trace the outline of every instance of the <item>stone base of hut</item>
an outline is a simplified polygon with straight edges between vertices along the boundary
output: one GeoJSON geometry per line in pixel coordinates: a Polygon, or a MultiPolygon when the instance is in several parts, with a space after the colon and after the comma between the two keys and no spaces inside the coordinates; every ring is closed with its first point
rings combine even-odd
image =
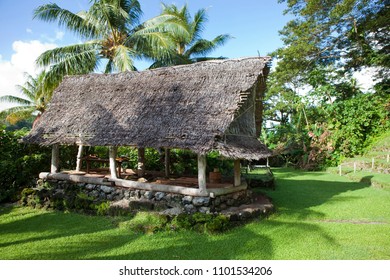
{"type": "Polygon", "coordinates": [[[273,205],[268,201],[256,204],[251,191],[247,189],[247,185],[244,180],[240,186],[220,189],[207,189],[207,193],[200,193],[198,189],[137,182],[131,187],[126,186],[130,181],[118,179],[96,178],[71,174],[55,173],[40,173],[40,179],[44,182],[48,182],[55,192],[63,193],[66,188],[76,188],[87,196],[99,201],[109,201],[111,206],[131,210],[138,210],[157,211],[164,214],[171,215],[177,215],[183,213],[192,214],[197,212],[206,213],[222,213],[230,216],[239,215],[248,216],[263,216],[273,211],[273,205]]]}

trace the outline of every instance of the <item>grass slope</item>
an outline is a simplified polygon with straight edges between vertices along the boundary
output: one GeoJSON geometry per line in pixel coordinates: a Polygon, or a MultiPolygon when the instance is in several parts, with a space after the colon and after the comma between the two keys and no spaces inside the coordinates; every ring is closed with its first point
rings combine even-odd
{"type": "MultiPolygon", "coordinates": [[[[376,139],[369,147],[364,155],[345,159],[342,164],[342,174],[355,181],[364,181],[371,184],[372,186],[382,188],[390,188],[390,162],[387,162],[387,156],[390,155],[390,131],[385,133],[376,139]],[[355,174],[354,172],[354,162],[358,168],[355,174]],[[374,158],[374,169],[372,169],[372,158],[374,158]]],[[[328,168],[328,171],[335,174],[339,173],[338,167],[328,168]]]]}
{"type": "Polygon", "coordinates": [[[253,222],[218,235],[199,234],[191,231],[171,232],[161,232],[154,234],[141,234],[134,231],[134,222],[142,218],[144,214],[132,218],[93,217],[71,213],[52,212],[18,207],[0,207],[0,259],[226,259],[390,259],[390,190],[373,188],[364,183],[353,182],[347,178],[323,172],[304,172],[287,169],[274,170],[277,180],[276,191],[268,191],[279,211],[266,220],[253,222]]]}

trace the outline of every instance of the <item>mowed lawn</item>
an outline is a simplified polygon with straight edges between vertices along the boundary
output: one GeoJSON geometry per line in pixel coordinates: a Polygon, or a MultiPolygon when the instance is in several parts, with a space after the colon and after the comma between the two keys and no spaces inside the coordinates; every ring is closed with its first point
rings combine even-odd
{"type": "Polygon", "coordinates": [[[218,235],[200,234],[192,231],[170,232],[161,232],[153,234],[133,233],[131,224],[138,218],[122,218],[100,217],[16,207],[0,207],[0,259],[226,259],[355,259],[390,259],[390,190],[370,187],[365,183],[352,182],[348,178],[322,172],[305,172],[288,169],[274,169],[277,180],[276,191],[267,191],[277,208],[277,212],[265,220],[252,222],[218,235]]]}

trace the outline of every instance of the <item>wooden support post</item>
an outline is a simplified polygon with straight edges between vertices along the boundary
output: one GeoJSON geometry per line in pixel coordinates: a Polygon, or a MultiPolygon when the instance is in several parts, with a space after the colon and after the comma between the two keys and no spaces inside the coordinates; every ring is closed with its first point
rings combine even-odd
{"type": "Polygon", "coordinates": [[[204,155],[198,154],[198,182],[199,188],[201,193],[207,193],[206,188],[206,166],[207,164],[206,159],[206,155],[204,155]]]}
{"type": "Polygon", "coordinates": [[[83,150],[83,145],[80,144],[78,147],[78,150],[76,162],[76,171],[80,171],[81,167],[81,161],[83,150]]]}
{"type": "Polygon", "coordinates": [[[266,161],[266,167],[269,167],[269,158],[267,156],[266,161]]]}
{"type": "Polygon", "coordinates": [[[169,148],[165,148],[165,155],[164,159],[165,167],[165,177],[167,177],[168,178],[170,174],[170,150],[169,148]]]}
{"type": "Polygon", "coordinates": [[[354,173],[356,173],[356,162],[354,162],[354,173]]]}
{"type": "Polygon", "coordinates": [[[109,148],[109,165],[111,178],[115,179],[117,178],[116,167],[117,148],[118,147],[110,146],[109,148]]]}
{"type": "Polygon", "coordinates": [[[144,165],[145,159],[145,148],[139,147],[138,150],[138,156],[137,173],[138,177],[143,177],[145,174],[145,163],[144,165]]]}
{"type": "Polygon", "coordinates": [[[238,159],[234,161],[234,186],[237,187],[241,185],[241,167],[240,160],[238,159]]]}
{"type": "Polygon", "coordinates": [[[387,155],[387,163],[389,163],[390,159],[390,155],[388,153],[387,155]]]}
{"type": "Polygon", "coordinates": [[[372,161],[372,170],[374,170],[374,166],[375,160],[373,156],[372,161]]]}
{"type": "Polygon", "coordinates": [[[342,168],[340,163],[339,168],[339,175],[342,176],[342,168]]]}
{"type": "Polygon", "coordinates": [[[51,167],[51,173],[58,173],[59,169],[59,146],[58,144],[54,144],[52,147],[51,167]]]}

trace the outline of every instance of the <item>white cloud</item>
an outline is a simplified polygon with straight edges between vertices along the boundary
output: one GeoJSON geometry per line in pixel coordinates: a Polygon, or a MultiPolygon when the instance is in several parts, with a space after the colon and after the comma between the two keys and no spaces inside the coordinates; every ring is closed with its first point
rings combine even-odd
{"type": "Polygon", "coordinates": [[[55,35],[55,39],[58,40],[62,40],[65,34],[64,32],[60,31],[56,31],[55,35]]]}
{"type": "MultiPolygon", "coordinates": [[[[57,47],[57,45],[50,43],[43,43],[36,40],[27,42],[19,41],[15,41],[12,46],[14,52],[12,55],[10,60],[4,60],[0,53],[0,96],[9,95],[21,96],[16,88],[16,85],[24,84],[25,80],[24,72],[34,76],[40,71],[35,65],[35,61],[40,54],[45,51],[57,47]]],[[[0,103],[0,110],[10,107],[10,104],[0,103]]]]}
{"type": "Polygon", "coordinates": [[[65,32],[58,30],[56,30],[54,34],[55,35],[51,34],[52,35],[42,34],[40,35],[42,40],[52,43],[56,42],[57,41],[62,41],[65,35],[65,32]]]}
{"type": "Polygon", "coordinates": [[[26,30],[27,33],[32,34],[33,33],[32,29],[28,28],[26,30]]]}

